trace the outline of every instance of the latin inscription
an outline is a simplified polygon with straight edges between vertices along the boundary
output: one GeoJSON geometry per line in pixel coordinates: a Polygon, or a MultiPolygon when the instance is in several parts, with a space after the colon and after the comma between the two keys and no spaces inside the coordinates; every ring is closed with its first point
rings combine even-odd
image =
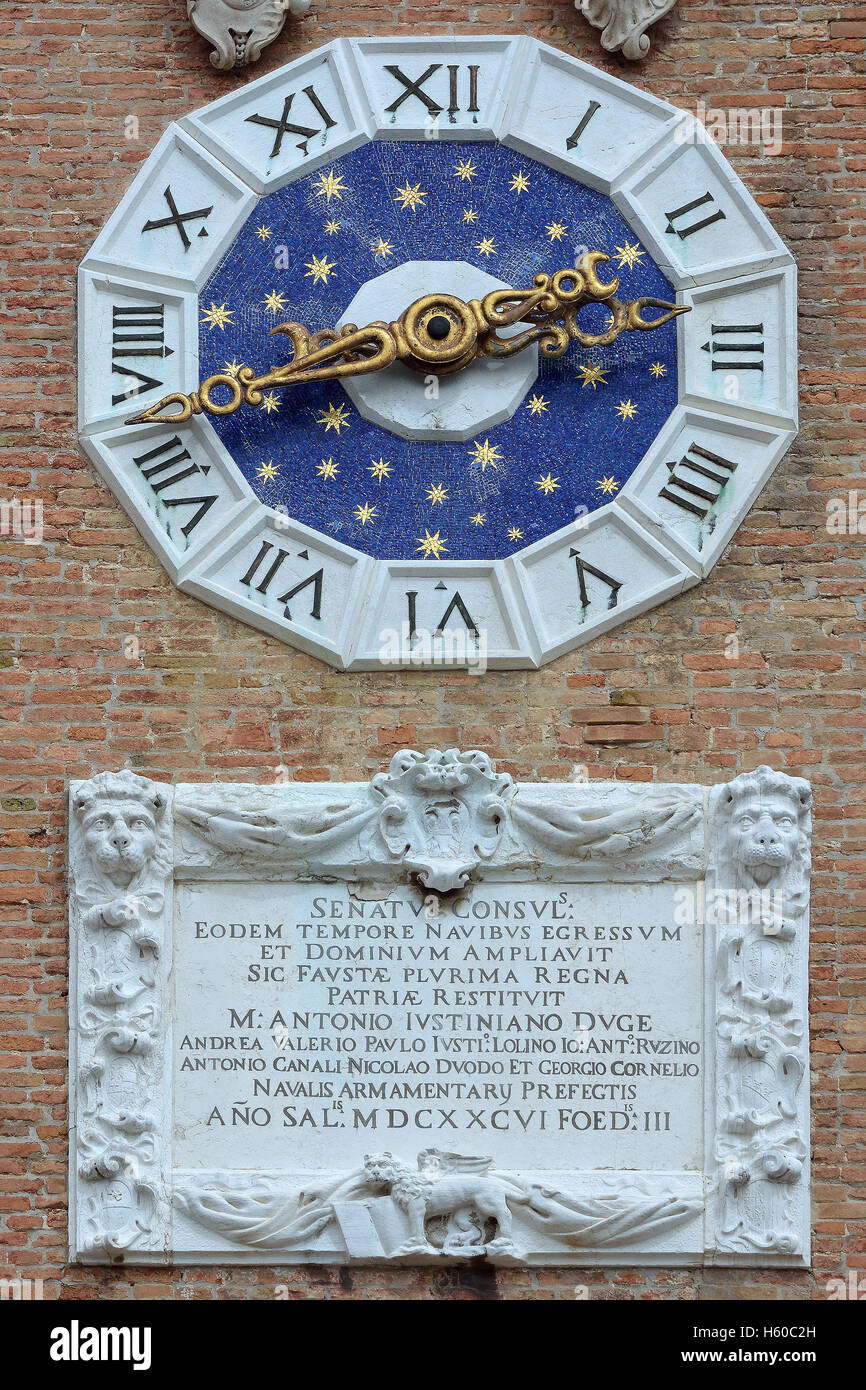
{"type": "Polygon", "coordinates": [[[240,1163],[254,1141],[258,1165],[290,1166],[347,1166],[373,1144],[412,1153],[434,1139],[467,1152],[492,1152],[522,1168],[599,1166],[680,1167],[698,1162],[702,1087],[700,930],[678,904],[672,884],[635,887],[487,884],[446,902],[408,889],[365,901],[341,885],[180,885],[175,947],[181,990],[175,1032],[180,1162],[240,1163]]]}

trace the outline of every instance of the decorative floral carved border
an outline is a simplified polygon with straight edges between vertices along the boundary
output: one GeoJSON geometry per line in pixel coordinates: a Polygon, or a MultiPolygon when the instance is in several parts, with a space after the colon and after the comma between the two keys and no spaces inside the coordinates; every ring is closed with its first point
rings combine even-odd
{"type": "Polygon", "coordinates": [[[762,767],[714,790],[711,799],[706,915],[708,941],[714,942],[716,1058],[715,1115],[709,1151],[717,1166],[714,1198],[715,1246],[718,1251],[766,1260],[768,1252],[809,1260],[808,942],[811,793],[808,783],[762,767]]]}
{"type": "MultiPolygon", "coordinates": [[[[698,786],[621,787],[615,784],[516,784],[481,752],[402,750],[368,783],[312,786],[162,786],[128,772],[106,773],[70,788],[71,1052],[74,1098],[71,1153],[71,1241],[74,1257],[91,1262],[169,1263],[180,1257],[173,1232],[178,1217],[247,1249],[290,1260],[327,1228],[337,1242],[335,1252],[318,1258],[432,1258],[464,1254],[516,1260],[533,1240],[545,1251],[634,1252],[651,1234],[696,1220],[702,1207],[690,1174],[599,1175],[592,1188],[551,1189],[529,1174],[499,1173],[490,1158],[425,1151],[416,1170],[388,1154],[368,1155],[363,1169],[314,1181],[299,1197],[285,1180],[262,1174],[248,1194],[237,1190],[237,1178],[172,1173],[169,988],[174,875],[408,881],[430,894],[455,892],[486,876],[594,881],[705,883],[708,1027],[707,1097],[716,1096],[706,1142],[707,1202],[704,1258],[707,1262],[800,1264],[809,1260],[807,988],[810,792],[807,783],[762,767],[708,793],[698,786]],[[494,1233],[441,1204],[457,1182],[477,1206],[490,1205],[494,1233]]],[[[215,1259],[239,1258],[223,1242],[215,1259]]]]}
{"type": "Polygon", "coordinates": [[[173,861],[172,790],[127,772],[105,772],[88,782],[73,783],[70,790],[70,910],[72,939],[70,995],[70,1069],[77,1098],[70,1144],[71,1244],[79,1257],[121,1263],[131,1250],[166,1252],[170,1228],[171,1096],[165,1081],[171,1026],[166,994],[171,952],[173,861]]]}

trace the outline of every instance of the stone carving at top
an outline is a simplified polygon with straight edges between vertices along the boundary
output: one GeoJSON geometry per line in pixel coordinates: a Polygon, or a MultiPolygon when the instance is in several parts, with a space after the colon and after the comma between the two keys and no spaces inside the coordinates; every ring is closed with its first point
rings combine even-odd
{"type": "Polygon", "coordinates": [[[364,1155],[363,1168],[319,1183],[291,1199],[277,1180],[262,1180],[239,1194],[237,1184],[194,1181],[176,1189],[176,1203],[193,1220],[241,1244],[274,1250],[310,1250],[322,1237],[338,1233],[348,1256],[397,1258],[411,1256],[479,1257],[521,1256],[523,1246],[514,1226],[521,1226],[524,1237],[536,1233],[577,1249],[616,1248],[698,1216],[702,1203],[666,1192],[646,1195],[620,1175],[619,1192],[594,1198],[576,1198],[496,1170],[492,1159],[427,1150],[418,1155],[416,1169],[385,1152],[364,1155]]]}
{"type": "Polygon", "coordinates": [[[311,0],[187,0],[188,15],[197,31],[214,45],[209,59],[215,68],[224,71],[253,64],[259,58],[263,49],[278,37],[289,13],[294,17],[302,17],[311,9],[311,0]]]}
{"type": "Polygon", "coordinates": [[[317,809],[289,800],[270,810],[236,810],[182,797],[175,810],[177,821],[214,850],[213,863],[224,862],[227,854],[244,863],[294,863],[321,870],[362,863],[365,876],[411,876],[423,889],[444,894],[467,886],[484,862],[538,868],[553,862],[588,863],[604,858],[637,867],[673,854],[692,853],[702,825],[703,801],[693,788],[619,789],[603,798],[575,785],[573,805],[539,788],[516,788],[510,775],[496,772],[487,754],[477,751],[404,750],[394,754],[387,772],[378,774],[356,799],[317,809]]]}
{"type": "Polygon", "coordinates": [[[448,892],[465,886],[479,862],[490,858],[495,851],[513,791],[512,779],[508,774],[496,775],[488,756],[480,751],[460,752],[456,750],[419,752],[404,750],[393,756],[388,772],[374,777],[370,789],[383,800],[378,815],[381,834],[392,853],[401,857],[407,871],[416,877],[422,886],[436,892],[448,892]]]}
{"type": "Polygon", "coordinates": [[[807,783],[762,767],[739,777],[716,794],[711,833],[716,856],[708,874],[708,923],[717,927],[717,1029],[719,1037],[716,1158],[719,1162],[720,1244],[733,1250],[773,1250],[792,1255],[801,1248],[799,1228],[804,1198],[797,1191],[808,1152],[803,1137],[807,1130],[799,1095],[807,1064],[805,1021],[794,1003],[804,990],[808,927],[808,881],[811,792],[807,783]]]}
{"type": "Polygon", "coordinates": [[[621,51],[625,58],[635,61],[645,58],[650,48],[650,40],[645,31],[673,8],[677,0],[575,0],[575,5],[593,26],[602,30],[601,41],[602,47],[609,52],[621,51]]]}

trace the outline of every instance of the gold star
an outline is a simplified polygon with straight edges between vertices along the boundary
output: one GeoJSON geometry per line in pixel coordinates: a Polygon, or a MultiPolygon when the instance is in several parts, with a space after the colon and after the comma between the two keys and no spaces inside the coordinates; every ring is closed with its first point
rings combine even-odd
{"type": "Polygon", "coordinates": [[[546,496],[553,492],[561,486],[557,478],[553,478],[550,472],[545,476],[540,476],[535,482],[535,486],[546,496]]]}
{"type": "Polygon", "coordinates": [[[224,364],[223,371],[228,375],[235,377],[244,364],[233,358],[231,362],[226,361],[224,364]]]}
{"type": "Polygon", "coordinates": [[[317,423],[325,425],[326,434],[332,427],[339,436],[342,427],[350,428],[350,422],[345,404],[335,406],[329,403],[327,410],[319,411],[317,423]]]}
{"type": "Polygon", "coordinates": [[[271,237],[271,227],[263,225],[256,228],[255,234],[263,243],[271,237]]]}
{"type": "Polygon", "coordinates": [[[463,212],[462,219],[464,224],[473,224],[478,220],[479,214],[476,210],[469,208],[471,209],[464,209],[463,212]]]}
{"type": "Polygon", "coordinates": [[[396,191],[395,200],[400,202],[402,210],[410,209],[415,213],[420,205],[423,209],[424,201],[428,194],[420,189],[420,182],[414,186],[410,186],[407,179],[405,186],[396,191]]]}
{"type": "Polygon", "coordinates": [[[518,528],[514,526],[508,528],[508,540],[515,541],[523,539],[523,532],[518,528]]]}
{"type": "Polygon", "coordinates": [[[314,285],[321,281],[326,285],[330,275],[335,273],[336,262],[328,262],[326,255],[320,258],[313,254],[311,262],[304,264],[307,268],[306,278],[313,277],[314,285]]]}
{"type": "Polygon", "coordinates": [[[631,400],[621,401],[615,411],[623,421],[630,420],[634,418],[637,412],[637,406],[631,400]]]}
{"type": "Polygon", "coordinates": [[[273,459],[258,466],[256,470],[257,476],[264,481],[270,482],[276,478],[280,468],[280,464],[274,464],[273,459]]]}
{"type": "Polygon", "coordinates": [[[642,264],[643,257],[646,253],[640,249],[638,242],[632,245],[627,239],[624,246],[615,248],[618,255],[618,263],[620,269],[627,266],[630,270],[636,265],[642,264]]]}
{"type": "Polygon", "coordinates": [[[471,524],[478,526],[483,526],[486,519],[486,514],[482,512],[478,512],[470,518],[471,524]]]}
{"type": "Polygon", "coordinates": [[[393,244],[379,237],[377,241],[373,242],[371,248],[373,250],[375,258],[386,259],[393,254],[393,244]]]}
{"type": "Polygon", "coordinates": [[[332,197],[341,199],[343,194],[347,190],[340,175],[335,175],[332,168],[327,174],[323,173],[319,175],[317,183],[313,185],[313,190],[317,197],[324,196],[329,204],[332,197]]]}
{"type": "Polygon", "coordinates": [[[339,467],[330,456],[327,460],[323,459],[317,467],[317,475],[326,480],[335,478],[339,470],[339,467]]]}
{"type": "Polygon", "coordinates": [[[550,242],[560,241],[567,230],[567,225],[559,221],[553,221],[545,227],[550,242]]]}
{"type": "Polygon", "coordinates": [[[211,330],[217,326],[223,331],[225,326],[233,322],[232,317],[233,311],[228,310],[224,301],[219,307],[212,301],[209,309],[204,312],[201,321],[207,324],[211,330]]]}
{"type": "Polygon", "coordinates": [[[453,170],[454,176],[462,181],[471,181],[478,173],[477,167],[473,163],[471,158],[458,161],[453,170]]]}
{"type": "Polygon", "coordinates": [[[477,243],[475,248],[479,253],[488,257],[497,252],[497,247],[493,237],[482,237],[481,241],[477,243]]]}
{"type": "Polygon", "coordinates": [[[268,414],[279,411],[280,397],[276,392],[271,391],[263,394],[262,401],[262,405],[267,415],[268,414]]]}
{"type": "Polygon", "coordinates": [[[430,483],[426,496],[428,501],[435,505],[437,503],[442,504],[448,498],[448,492],[444,485],[430,483]]]}
{"type": "Polygon", "coordinates": [[[608,372],[597,365],[593,364],[586,364],[578,367],[578,372],[583,377],[582,388],[591,385],[594,391],[598,384],[607,384],[606,380],[608,372]]]}
{"type": "Polygon", "coordinates": [[[537,416],[548,410],[548,401],[542,396],[534,393],[526,407],[532,416],[537,416]]]}
{"type": "Polygon", "coordinates": [[[372,524],[377,514],[377,508],[367,503],[356,505],[354,515],[356,520],[360,521],[362,525],[372,524]]]}
{"type": "Polygon", "coordinates": [[[509,185],[510,191],[514,191],[520,194],[528,189],[530,181],[521,169],[518,173],[513,175],[509,185]]]}
{"type": "Polygon", "coordinates": [[[281,293],[272,291],[268,293],[262,302],[265,308],[274,313],[285,309],[285,301],[281,293]]]}
{"type": "Polygon", "coordinates": [[[388,478],[393,470],[393,465],[389,462],[380,457],[378,461],[372,460],[368,470],[376,481],[380,482],[384,479],[388,478]]]}
{"type": "Polygon", "coordinates": [[[441,537],[439,529],[433,534],[425,527],[425,538],[417,538],[420,544],[415,548],[423,553],[423,558],[440,558],[442,553],[447,549],[446,538],[441,537]]]}
{"type": "Polygon", "coordinates": [[[473,443],[474,447],[470,452],[473,465],[479,466],[483,473],[487,467],[497,468],[502,462],[500,447],[491,445],[486,437],[482,445],[476,439],[473,443]]]}
{"type": "Polygon", "coordinates": [[[617,481],[611,476],[603,476],[596,484],[596,490],[598,490],[604,495],[612,495],[617,489],[619,485],[617,481]]]}
{"type": "Polygon", "coordinates": [[[655,378],[663,378],[667,373],[667,366],[660,362],[653,362],[649,369],[651,375],[655,378]]]}
{"type": "Polygon", "coordinates": [[[339,231],[341,224],[339,220],[334,219],[330,219],[325,223],[324,228],[325,232],[329,235],[334,235],[339,231]]]}

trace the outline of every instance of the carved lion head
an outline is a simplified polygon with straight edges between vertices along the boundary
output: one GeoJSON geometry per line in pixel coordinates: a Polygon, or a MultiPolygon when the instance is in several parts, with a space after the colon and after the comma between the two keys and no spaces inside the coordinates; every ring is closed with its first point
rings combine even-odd
{"type": "Polygon", "coordinates": [[[763,889],[779,880],[791,865],[805,850],[806,823],[811,802],[811,792],[805,780],[789,778],[764,765],[752,772],[738,776],[727,788],[722,804],[727,820],[728,847],[733,864],[742,880],[763,889]]]}
{"type": "Polygon", "coordinates": [[[93,866],[99,870],[119,889],[126,888],[152,858],[157,847],[158,825],[166,806],[166,792],[157,784],[126,771],[102,773],[80,788],[74,799],[73,808],[82,825],[84,848],[93,866]]]}

